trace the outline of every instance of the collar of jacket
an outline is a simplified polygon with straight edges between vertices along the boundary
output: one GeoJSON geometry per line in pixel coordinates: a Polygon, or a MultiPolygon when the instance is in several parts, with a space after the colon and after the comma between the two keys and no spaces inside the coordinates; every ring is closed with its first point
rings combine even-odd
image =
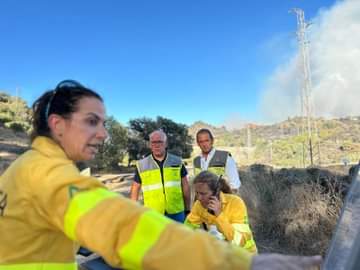
{"type": "Polygon", "coordinates": [[[214,147],[212,147],[212,148],[208,154],[206,156],[202,153],[201,152],[200,157],[204,159],[205,161],[209,160],[214,156],[215,152],[216,151],[214,147]]]}
{"type": "Polygon", "coordinates": [[[56,158],[68,159],[68,158],[63,150],[58,143],[57,144],[54,140],[44,136],[37,136],[32,143],[31,147],[35,150],[40,152],[47,157],[56,158]]]}
{"type": "Polygon", "coordinates": [[[223,207],[226,203],[227,205],[227,199],[223,192],[220,192],[220,200],[222,205],[222,209],[225,207],[223,207]]]}

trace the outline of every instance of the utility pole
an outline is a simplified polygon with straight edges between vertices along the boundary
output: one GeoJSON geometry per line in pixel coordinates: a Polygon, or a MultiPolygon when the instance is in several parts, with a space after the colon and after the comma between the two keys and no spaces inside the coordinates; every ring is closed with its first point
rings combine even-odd
{"type": "Polygon", "coordinates": [[[251,139],[251,135],[250,124],[247,124],[247,147],[250,149],[252,146],[251,139]]]}
{"type": "Polygon", "coordinates": [[[301,105],[302,127],[302,134],[307,134],[308,143],[308,147],[304,147],[309,149],[308,150],[310,160],[310,164],[313,165],[313,157],[312,134],[312,114],[311,89],[312,91],[311,74],[309,56],[309,49],[308,45],[309,43],[307,39],[306,30],[309,25],[305,20],[304,11],[299,8],[293,8],[291,11],[297,14],[297,38],[299,46],[300,52],[300,60],[302,73],[301,88],[301,105]]]}
{"type": "Polygon", "coordinates": [[[272,165],[273,150],[273,146],[272,141],[271,139],[269,144],[270,148],[269,159],[270,160],[269,164],[272,165]]]}
{"type": "Polygon", "coordinates": [[[248,161],[250,160],[251,148],[251,134],[250,125],[249,123],[245,126],[247,126],[247,145],[246,149],[247,153],[246,152],[248,161]]]}
{"type": "Polygon", "coordinates": [[[18,119],[18,111],[19,107],[18,109],[19,105],[18,107],[19,97],[19,89],[20,88],[16,87],[16,91],[15,102],[15,114],[14,118],[15,116],[15,121],[19,120],[18,119]]]}

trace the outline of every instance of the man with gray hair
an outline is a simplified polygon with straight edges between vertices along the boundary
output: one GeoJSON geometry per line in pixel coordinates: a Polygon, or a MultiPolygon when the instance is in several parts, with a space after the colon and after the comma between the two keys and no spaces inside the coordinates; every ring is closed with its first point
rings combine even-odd
{"type": "Polygon", "coordinates": [[[149,134],[151,154],[142,159],[137,162],[137,169],[134,177],[134,181],[131,188],[130,199],[137,201],[139,196],[140,189],[142,189],[143,195],[144,205],[157,211],[176,221],[183,223],[185,219],[185,212],[189,212],[190,208],[190,190],[187,177],[187,171],[180,157],[167,152],[167,135],[161,130],[157,130],[149,134]]]}

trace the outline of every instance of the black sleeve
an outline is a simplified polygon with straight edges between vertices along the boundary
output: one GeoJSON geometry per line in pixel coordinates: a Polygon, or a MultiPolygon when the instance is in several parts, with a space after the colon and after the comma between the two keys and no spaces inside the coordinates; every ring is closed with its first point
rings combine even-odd
{"type": "Polygon", "coordinates": [[[187,176],[188,173],[186,168],[185,168],[184,164],[182,164],[181,171],[181,178],[182,178],[186,176],[187,176]]]}
{"type": "Polygon", "coordinates": [[[141,184],[141,179],[139,174],[138,169],[136,169],[134,177],[134,181],[139,184],[141,184]]]}

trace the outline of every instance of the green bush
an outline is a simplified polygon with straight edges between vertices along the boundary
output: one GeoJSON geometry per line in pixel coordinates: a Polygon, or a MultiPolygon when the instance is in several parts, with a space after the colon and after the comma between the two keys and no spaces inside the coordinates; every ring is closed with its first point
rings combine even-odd
{"type": "Polygon", "coordinates": [[[6,123],[11,121],[12,119],[11,115],[7,114],[9,113],[0,112],[0,123],[6,123]]]}
{"type": "Polygon", "coordinates": [[[25,132],[29,130],[30,126],[29,124],[25,122],[11,121],[12,122],[7,122],[5,123],[5,127],[9,128],[16,132],[25,132]]]}

